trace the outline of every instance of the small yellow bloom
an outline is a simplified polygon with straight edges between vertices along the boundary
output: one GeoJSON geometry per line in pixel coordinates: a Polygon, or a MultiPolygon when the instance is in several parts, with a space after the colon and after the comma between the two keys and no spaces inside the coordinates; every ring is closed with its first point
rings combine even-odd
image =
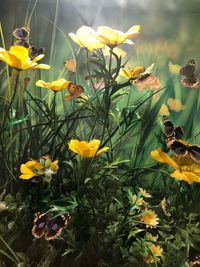
{"type": "Polygon", "coordinates": [[[4,50],[6,49],[0,48],[0,60],[4,62],[10,66],[19,70],[39,69],[49,69],[50,67],[49,65],[43,64],[38,64],[37,61],[41,60],[44,56],[44,54],[42,54],[36,57],[32,60],[30,59],[28,49],[22,46],[21,46],[15,45],[17,46],[11,46],[9,51],[4,50]]]}
{"type": "MultiPolygon", "coordinates": [[[[161,257],[163,253],[163,248],[162,248],[158,245],[152,244],[150,247],[150,249],[152,253],[155,257],[161,257]]],[[[154,259],[152,255],[148,255],[146,259],[145,260],[148,264],[150,263],[154,263],[154,259]]]]}
{"type": "Polygon", "coordinates": [[[174,64],[170,61],[168,64],[169,72],[174,73],[172,74],[177,74],[178,75],[181,68],[181,66],[177,64],[174,64]]]}
{"type": "Polygon", "coordinates": [[[144,72],[145,68],[141,66],[137,66],[133,68],[127,67],[120,69],[120,70],[119,74],[124,77],[128,79],[137,77],[138,76],[142,73],[144,72]]]}
{"type": "Polygon", "coordinates": [[[37,171],[42,169],[44,167],[41,164],[36,161],[32,160],[25,163],[26,164],[21,164],[20,170],[22,174],[19,177],[19,178],[24,179],[29,179],[33,177],[38,175],[37,171]]]}
{"type": "Polygon", "coordinates": [[[143,204],[143,198],[140,197],[137,202],[136,204],[137,196],[135,193],[132,197],[132,202],[134,205],[137,204],[137,206],[142,206],[143,204]]]}
{"type": "Polygon", "coordinates": [[[104,147],[100,149],[99,150],[100,144],[100,140],[96,139],[94,139],[88,142],[86,141],[81,141],[73,139],[72,139],[68,145],[69,145],[69,149],[81,156],[81,157],[88,158],[97,156],[102,153],[107,151],[110,148],[108,147],[104,147]]]}
{"type": "MultiPolygon", "coordinates": [[[[185,109],[185,107],[181,102],[179,99],[169,98],[167,101],[167,103],[170,109],[176,112],[179,112],[185,109]]],[[[167,114],[166,116],[168,116],[167,114]]]]}
{"type": "Polygon", "coordinates": [[[177,179],[178,180],[183,180],[188,183],[191,184],[194,182],[199,182],[200,184],[200,164],[198,164],[192,160],[189,156],[182,157],[178,157],[174,156],[174,159],[170,157],[159,148],[157,150],[153,151],[151,151],[151,156],[156,160],[160,162],[168,164],[168,165],[176,170],[169,175],[172,177],[177,179]]]}
{"type": "Polygon", "coordinates": [[[150,198],[153,196],[145,190],[146,189],[140,188],[139,189],[140,191],[142,196],[145,198],[150,198]]]}
{"type": "Polygon", "coordinates": [[[38,80],[36,83],[36,86],[40,87],[44,87],[53,91],[56,92],[60,91],[64,89],[68,88],[68,87],[71,82],[72,81],[70,81],[63,79],[58,79],[60,80],[56,80],[52,82],[46,82],[42,80],[38,80]]]}
{"type": "Polygon", "coordinates": [[[154,211],[150,210],[149,211],[146,207],[145,212],[146,213],[142,216],[142,220],[146,225],[146,227],[157,227],[155,226],[159,224],[159,221],[158,223],[159,217],[158,219],[157,215],[154,211]]]}
{"type": "Polygon", "coordinates": [[[97,39],[94,35],[95,31],[91,28],[87,26],[82,26],[77,30],[76,34],[72,33],[69,33],[69,35],[73,41],[81,47],[81,48],[85,48],[89,50],[89,51],[93,51],[94,49],[103,48],[104,46],[104,44],[97,39]]]}
{"type": "Polygon", "coordinates": [[[112,29],[112,28],[106,26],[102,26],[98,27],[97,32],[95,32],[95,36],[99,39],[99,41],[108,46],[113,48],[123,43],[127,43],[133,45],[134,43],[129,39],[131,39],[139,35],[140,27],[139,25],[134,25],[136,26],[132,26],[128,31],[124,33],[121,31],[112,29]]]}
{"type": "Polygon", "coordinates": [[[167,106],[168,105],[162,104],[160,110],[159,109],[159,114],[162,116],[169,116],[170,115],[169,110],[167,106]]]}

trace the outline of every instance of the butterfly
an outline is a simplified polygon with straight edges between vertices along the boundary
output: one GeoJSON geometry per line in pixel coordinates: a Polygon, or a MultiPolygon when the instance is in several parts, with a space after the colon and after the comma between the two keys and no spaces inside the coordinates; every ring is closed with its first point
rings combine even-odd
{"type": "Polygon", "coordinates": [[[19,27],[21,28],[17,28],[12,32],[13,36],[18,40],[16,41],[15,41],[14,45],[25,46],[23,47],[29,48],[29,39],[30,29],[27,27],[19,27]]]}
{"type": "Polygon", "coordinates": [[[181,84],[186,87],[193,88],[198,88],[200,84],[199,85],[199,81],[195,74],[195,61],[194,59],[190,59],[185,66],[180,69],[180,72],[179,72],[182,77],[181,80],[181,84]]]}
{"type": "Polygon", "coordinates": [[[152,65],[145,69],[134,82],[138,91],[142,91],[144,90],[148,87],[151,89],[149,90],[155,91],[159,90],[161,86],[160,83],[159,79],[156,76],[152,75],[152,70],[154,66],[154,64],[152,64],[152,65]]]}
{"type": "Polygon", "coordinates": [[[58,237],[61,233],[64,226],[68,225],[71,219],[71,215],[69,214],[65,215],[67,216],[61,215],[54,218],[50,218],[48,214],[37,212],[34,217],[32,232],[32,235],[36,238],[38,239],[44,236],[45,240],[53,240],[58,237]]]}
{"type": "Polygon", "coordinates": [[[80,85],[78,85],[74,83],[69,83],[68,88],[69,95],[68,95],[63,99],[66,100],[71,100],[73,98],[78,98],[82,97],[80,95],[84,92],[84,88],[80,85]]]}
{"type": "Polygon", "coordinates": [[[191,145],[185,144],[179,141],[175,140],[170,144],[170,148],[173,154],[178,157],[183,157],[188,156],[194,161],[199,164],[200,162],[200,146],[198,145],[191,145]]]}
{"type": "Polygon", "coordinates": [[[38,56],[45,53],[45,49],[43,47],[39,48],[36,47],[32,45],[33,46],[30,46],[28,50],[29,52],[29,56],[32,60],[33,59],[38,56]]]}
{"type": "Polygon", "coordinates": [[[170,121],[165,115],[163,119],[164,129],[164,133],[166,137],[166,143],[168,147],[169,145],[171,149],[171,144],[176,140],[177,140],[181,139],[184,133],[183,129],[181,128],[183,127],[177,126],[179,127],[175,127],[171,121],[171,119],[170,121]]]}

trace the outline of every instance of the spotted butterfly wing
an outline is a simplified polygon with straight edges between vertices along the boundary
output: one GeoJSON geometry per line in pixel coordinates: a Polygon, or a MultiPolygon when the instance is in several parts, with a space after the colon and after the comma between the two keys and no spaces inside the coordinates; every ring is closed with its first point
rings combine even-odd
{"type": "Polygon", "coordinates": [[[184,131],[182,127],[178,126],[179,127],[175,127],[174,134],[175,139],[177,140],[181,139],[184,134],[184,131]]]}
{"type": "Polygon", "coordinates": [[[58,237],[61,233],[64,226],[68,224],[71,218],[71,217],[69,214],[65,216],[63,215],[58,216],[55,218],[50,220],[47,225],[45,232],[45,239],[48,240],[53,240],[58,237]]]}
{"type": "Polygon", "coordinates": [[[33,223],[32,234],[36,239],[37,237],[37,239],[42,237],[45,233],[46,229],[49,219],[48,215],[40,212],[37,212],[35,215],[33,223]]]}
{"type": "Polygon", "coordinates": [[[199,81],[195,74],[195,65],[196,67],[195,61],[194,59],[190,59],[186,65],[180,69],[180,72],[179,72],[182,77],[181,80],[181,84],[186,87],[193,88],[195,88],[194,89],[199,87],[199,81]]]}

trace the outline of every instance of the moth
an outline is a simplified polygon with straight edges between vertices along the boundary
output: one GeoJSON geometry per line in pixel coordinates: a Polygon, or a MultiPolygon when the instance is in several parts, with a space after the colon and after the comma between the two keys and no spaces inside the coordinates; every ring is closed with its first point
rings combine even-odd
{"type": "Polygon", "coordinates": [[[193,88],[195,89],[199,87],[199,81],[195,73],[195,70],[196,64],[194,59],[190,59],[185,66],[181,68],[179,72],[181,76],[181,84],[186,87],[193,88]]]}
{"type": "Polygon", "coordinates": [[[134,82],[138,91],[142,91],[149,87],[151,89],[149,90],[155,91],[159,90],[161,86],[160,83],[159,79],[156,76],[152,75],[152,70],[154,66],[154,64],[152,64],[152,65],[145,69],[134,82]]]}
{"type": "Polygon", "coordinates": [[[25,46],[23,47],[29,48],[30,44],[29,46],[29,39],[30,29],[27,27],[19,27],[21,28],[17,28],[12,32],[13,36],[18,40],[16,41],[15,41],[14,45],[25,46]]]}
{"type": "Polygon", "coordinates": [[[32,230],[32,234],[34,237],[38,239],[44,236],[45,240],[47,240],[47,241],[56,239],[61,233],[63,228],[67,225],[68,225],[71,219],[71,215],[69,214],[65,215],[61,215],[54,218],[52,218],[47,214],[39,212],[37,212],[34,216],[33,226],[32,230]]]}

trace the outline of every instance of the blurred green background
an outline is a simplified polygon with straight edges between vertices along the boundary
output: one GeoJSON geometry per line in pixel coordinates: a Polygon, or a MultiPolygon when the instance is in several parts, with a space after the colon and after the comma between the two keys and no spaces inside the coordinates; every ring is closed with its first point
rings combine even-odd
{"type": "MultiPolygon", "coordinates": [[[[171,97],[178,97],[187,108],[179,113],[172,112],[171,115],[176,122],[186,127],[186,134],[189,139],[200,132],[200,125],[198,124],[199,112],[199,90],[184,88],[177,82],[178,78],[168,72],[168,62],[171,61],[178,64],[183,65],[191,58],[195,58],[197,66],[197,74],[199,71],[199,54],[200,36],[199,32],[200,18],[200,0],[194,0],[190,1],[186,0],[114,0],[110,1],[102,0],[97,1],[89,0],[31,0],[0,0],[0,18],[7,48],[13,43],[12,31],[17,27],[24,26],[25,18],[31,16],[31,40],[37,47],[45,47],[46,51],[46,55],[43,61],[51,65],[51,71],[42,73],[42,78],[51,80],[56,79],[62,73],[64,60],[73,57],[73,50],[77,52],[79,47],[74,44],[68,36],[68,32],[75,32],[82,25],[89,25],[95,29],[100,25],[104,25],[125,31],[134,24],[140,24],[142,28],[140,37],[135,39],[135,47],[123,45],[122,48],[128,52],[129,61],[134,65],[138,64],[147,66],[154,62],[156,67],[156,74],[161,80],[162,87],[173,82],[173,86],[169,86],[166,98],[171,97]]],[[[78,79],[79,83],[87,83],[81,75],[78,79]]],[[[0,44],[2,46],[1,39],[0,44]]]]}

